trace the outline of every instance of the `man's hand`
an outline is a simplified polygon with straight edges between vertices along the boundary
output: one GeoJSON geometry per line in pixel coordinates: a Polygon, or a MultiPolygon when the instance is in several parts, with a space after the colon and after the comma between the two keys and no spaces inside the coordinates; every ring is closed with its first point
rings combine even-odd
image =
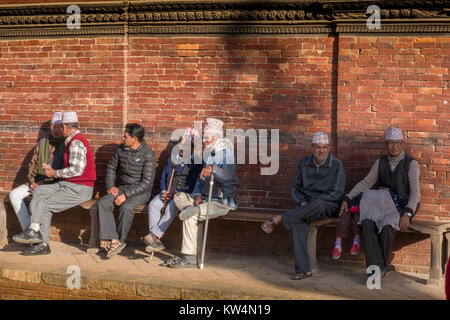
{"type": "Polygon", "coordinates": [[[120,206],[125,202],[127,198],[126,198],[125,194],[121,193],[123,194],[121,194],[116,198],[114,202],[116,206],[120,206]]]}
{"type": "Polygon", "coordinates": [[[106,192],[109,194],[115,196],[113,197],[117,197],[118,193],[119,193],[119,189],[117,187],[113,187],[111,188],[106,192]]]}
{"type": "Polygon", "coordinates": [[[176,190],[172,190],[168,192],[167,195],[168,200],[174,199],[173,198],[176,192],[174,191],[176,190]]]}
{"type": "Polygon", "coordinates": [[[211,173],[213,168],[212,169],[212,165],[208,165],[207,167],[203,168],[200,174],[200,179],[204,179],[206,177],[210,176],[211,173]]]}
{"type": "Polygon", "coordinates": [[[341,205],[339,213],[339,217],[341,216],[344,211],[348,211],[348,205],[347,201],[343,200],[341,204],[341,205]]]}
{"type": "Polygon", "coordinates": [[[44,163],[42,163],[42,167],[45,171],[45,175],[50,178],[54,178],[55,174],[55,170],[53,170],[53,168],[51,166],[44,163]]]}
{"type": "Polygon", "coordinates": [[[199,195],[198,195],[194,197],[194,204],[195,206],[199,206],[202,202],[202,197],[199,195]]]}
{"type": "Polygon", "coordinates": [[[32,195],[36,187],[40,185],[37,183],[32,183],[30,186],[29,192],[31,196],[32,195]]]}
{"type": "Polygon", "coordinates": [[[162,201],[165,202],[167,199],[167,193],[168,195],[167,191],[162,191],[161,196],[162,201]]]}
{"type": "Polygon", "coordinates": [[[408,229],[410,220],[409,216],[405,212],[402,217],[401,217],[399,226],[401,231],[406,231],[408,229]]]}

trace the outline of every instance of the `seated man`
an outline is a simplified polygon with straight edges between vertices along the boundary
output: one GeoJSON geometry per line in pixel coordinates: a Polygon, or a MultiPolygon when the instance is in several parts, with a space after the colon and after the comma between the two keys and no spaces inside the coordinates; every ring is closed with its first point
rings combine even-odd
{"type": "Polygon", "coordinates": [[[152,149],[146,143],[144,139],[145,131],[141,125],[132,123],[134,124],[127,124],[124,131],[123,142],[117,149],[107,166],[106,177],[106,185],[107,195],[103,196],[98,203],[99,221],[99,231],[101,240],[110,240],[111,244],[107,249],[107,258],[110,258],[122,251],[125,246],[125,241],[134,219],[134,210],[138,205],[147,203],[150,199],[155,173],[155,155],[152,149]],[[113,213],[116,206],[119,207],[119,216],[117,229],[113,213]],[[119,174],[119,186],[116,188],[116,178],[118,172],[119,174]]]}
{"type": "Polygon", "coordinates": [[[389,272],[388,265],[392,244],[397,230],[405,231],[408,227],[410,220],[415,214],[419,208],[420,194],[419,178],[420,172],[418,162],[404,152],[404,143],[401,129],[394,127],[389,127],[385,137],[388,154],[376,160],[367,176],[355,186],[345,197],[341,205],[340,212],[348,210],[348,203],[363,193],[359,204],[360,216],[358,223],[362,226],[362,239],[365,247],[366,267],[373,265],[379,266],[382,276],[389,272]],[[377,183],[381,190],[368,190],[377,183]]]}
{"type": "Polygon", "coordinates": [[[143,238],[146,245],[145,251],[149,253],[162,250],[165,248],[160,239],[168,228],[179,211],[172,199],[177,192],[182,192],[191,193],[193,189],[203,165],[194,163],[194,154],[192,151],[189,163],[184,163],[182,159],[183,153],[183,143],[191,143],[191,151],[194,150],[194,141],[198,141],[199,135],[197,130],[192,128],[186,128],[184,135],[180,139],[180,150],[177,159],[182,162],[176,166],[169,157],[166,165],[163,170],[160,182],[160,188],[161,192],[150,202],[148,210],[149,224],[149,234],[143,238]],[[161,211],[165,205],[164,213],[161,211]]]}
{"type": "Polygon", "coordinates": [[[30,204],[31,218],[31,225],[22,233],[14,236],[13,240],[20,243],[28,243],[37,244],[22,252],[25,255],[41,255],[50,253],[49,240],[52,215],[55,213],[61,212],[80,204],[92,198],[94,183],[96,179],[96,173],[93,153],[89,143],[79,129],[77,114],[74,112],[64,112],[62,118],[63,130],[63,134],[65,138],[65,149],[63,159],[63,169],[55,170],[49,165],[43,162],[42,167],[45,171],[45,175],[50,178],[59,178],[58,182],[52,184],[42,185],[35,189],[33,193],[33,198],[30,204]]]}
{"type": "Polygon", "coordinates": [[[268,233],[272,232],[275,226],[281,221],[290,232],[294,250],[295,268],[295,273],[291,279],[294,280],[300,280],[312,276],[307,248],[308,219],[318,219],[336,216],[338,212],[339,206],[345,191],[345,182],[346,176],[341,161],[333,156],[329,153],[329,141],[326,133],[318,132],[313,135],[312,144],[313,154],[302,158],[299,163],[295,180],[291,189],[291,194],[296,205],[293,209],[266,222],[262,226],[263,230],[268,233]]]}
{"type": "Polygon", "coordinates": [[[36,187],[43,184],[55,183],[55,179],[47,177],[42,166],[43,163],[51,164],[52,168],[57,169],[62,168],[63,156],[65,148],[62,121],[62,112],[54,112],[50,122],[50,133],[46,138],[42,138],[34,148],[33,155],[28,168],[28,184],[23,184],[13,189],[9,195],[10,200],[14,210],[19,220],[22,231],[26,230],[30,224],[30,216],[26,205],[24,199],[32,194],[36,187]]]}
{"type": "Polygon", "coordinates": [[[214,118],[208,118],[203,139],[203,143],[205,147],[203,168],[197,180],[192,194],[180,192],[175,194],[174,199],[176,205],[180,211],[179,217],[183,222],[183,236],[181,252],[183,256],[180,258],[176,257],[165,262],[164,266],[175,268],[188,268],[197,266],[197,249],[198,223],[205,220],[208,206],[207,200],[209,191],[210,179],[211,173],[214,174],[214,183],[212,193],[211,209],[209,218],[212,219],[225,215],[231,210],[235,210],[238,208],[236,199],[237,193],[238,179],[236,173],[236,167],[234,159],[234,148],[232,142],[226,138],[222,138],[222,121],[214,118]]]}

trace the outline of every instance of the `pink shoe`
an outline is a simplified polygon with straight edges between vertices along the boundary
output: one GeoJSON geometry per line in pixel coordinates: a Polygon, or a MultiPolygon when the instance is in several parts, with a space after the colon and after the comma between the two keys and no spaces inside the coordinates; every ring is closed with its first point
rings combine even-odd
{"type": "Polygon", "coordinates": [[[335,247],[333,250],[332,254],[332,258],[335,259],[339,259],[341,254],[342,248],[335,247]]]}
{"type": "Polygon", "coordinates": [[[355,244],[355,242],[352,246],[350,253],[353,255],[355,255],[359,254],[360,249],[358,244],[355,244]]]}

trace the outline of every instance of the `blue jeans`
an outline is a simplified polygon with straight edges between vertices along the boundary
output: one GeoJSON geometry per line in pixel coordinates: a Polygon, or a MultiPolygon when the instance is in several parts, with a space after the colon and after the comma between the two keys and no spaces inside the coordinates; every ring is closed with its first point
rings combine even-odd
{"type": "Polygon", "coordinates": [[[164,234],[172,222],[174,218],[178,215],[179,211],[175,205],[174,201],[172,200],[168,202],[163,216],[161,219],[161,214],[160,212],[164,204],[161,198],[161,193],[157,194],[149,204],[149,209],[148,213],[149,219],[149,231],[151,232],[159,238],[161,238],[164,234]]]}

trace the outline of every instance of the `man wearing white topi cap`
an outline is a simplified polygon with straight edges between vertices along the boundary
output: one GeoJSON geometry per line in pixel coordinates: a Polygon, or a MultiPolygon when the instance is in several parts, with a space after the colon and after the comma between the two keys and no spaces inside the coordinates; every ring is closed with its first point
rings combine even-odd
{"type": "Polygon", "coordinates": [[[14,236],[13,240],[20,243],[29,243],[34,244],[31,248],[23,251],[23,255],[41,255],[50,253],[49,241],[51,221],[53,213],[61,212],[84,202],[92,198],[94,183],[96,179],[96,174],[94,156],[89,143],[78,128],[78,118],[76,112],[64,112],[62,117],[63,131],[65,139],[65,148],[63,158],[63,168],[56,170],[49,164],[41,164],[46,176],[60,179],[55,183],[41,186],[35,190],[30,206],[31,214],[31,223],[28,229],[20,234],[14,236]]]}
{"type": "MultiPolygon", "coordinates": [[[[418,162],[412,157],[406,154],[404,150],[405,145],[402,130],[396,127],[388,127],[385,137],[385,142],[388,154],[377,159],[366,177],[357,184],[353,188],[345,197],[341,205],[340,214],[348,208],[348,204],[351,200],[360,197],[359,207],[360,215],[358,223],[362,228],[362,239],[364,244],[366,260],[366,267],[373,266],[379,266],[382,277],[389,272],[388,266],[391,249],[397,230],[406,231],[410,221],[420,207],[420,195],[419,178],[420,172],[418,162]],[[379,186],[379,190],[370,190],[377,182],[379,186]]],[[[365,272],[367,276],[373,274],[365,272]]]]}
{"type": "Polygon", "coordinates": [[[296,177],[291,189],[291,195],[296,205],[294,208],[281,215],[276,216],[262,225],[262,229],[270,234],[278,223],[282,222],[291,233],[291,237],[294,251],[295,268],[295,272],[291,279],[294,280],[301,280],[312,276],[308,252],[307,251],[307,237],[309,226],[309,220],[325,218],[337,215],[339,208],[339,204],[344,195],[346,178],[344,169],[341,161],[329,153],[329,142],[327,134],[323,132],[317,132],[313,135],[312,142],[313,154],[302,158],[299,163],[296,177]]]}
{"type": "Polygon", "coordinates": [[[13,189],[9,195],[10,200],[14,210],[19,220],[20,225],[23,231],[28,228],[30,221],[30,216],[26,205],[24,201],[25,198],[33,194],[33,192],[39,185],[51,183],[55,182],[55,179],[47,177],[42,166],[43,163],[51,164],[54,168],[58,169],[62,167],[62,163],[64,150],[64,141],[62,121],[62,112],[54,112],[50,122],[50,132],[48,136],[41,139],[35,147],[33,153],[28,169],[28,173],[27,178],[28,182],[13,189]]]}

